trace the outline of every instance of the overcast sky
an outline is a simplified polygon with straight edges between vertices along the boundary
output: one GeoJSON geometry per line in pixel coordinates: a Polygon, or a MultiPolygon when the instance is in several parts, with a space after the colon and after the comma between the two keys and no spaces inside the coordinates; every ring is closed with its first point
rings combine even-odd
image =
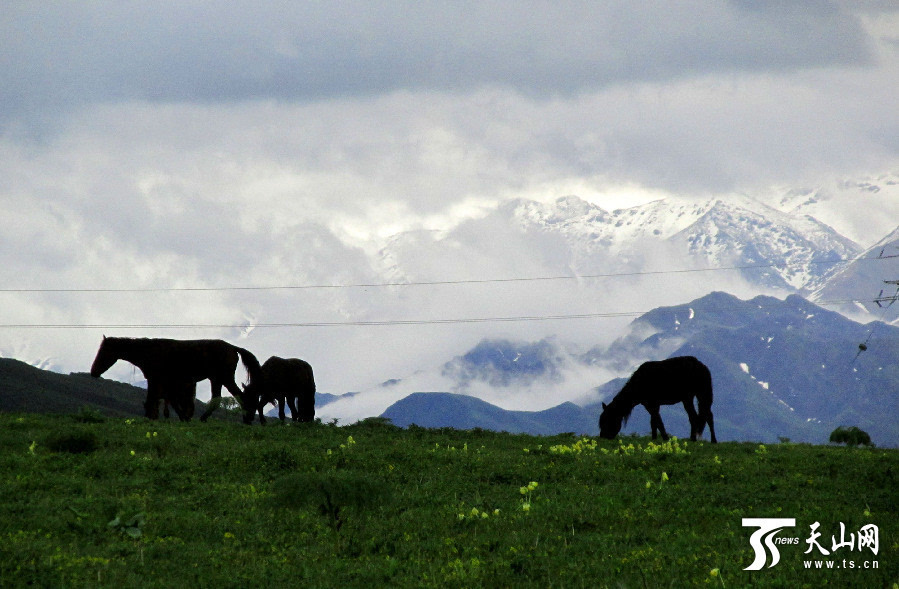
{"type": "MultiPolygon", "coordinates": [[[[377,254],[392,234],[413,229],[450,229],[514,197],[546,201],[572,193],[610,209],[668,196],[698,198],[812,188],[899,172],[899,10],[893,2],[293,2],[5,2],[0,24],[0,283],[6,289],[197,287],[365,283],[385,280],[377,254]]],[[[458,295],[402,294],[345,289],[328,291],[156,293],[0,293],[0,323],[117,325],[379,320],[498,313],[503,309],[471,307],[497,295],[470,296],[462,309],[452,307],[458,295]]],[[[237,329],[134,330],[116,335],[224,338],[267,355],[300,356],[314,360],[328,393],[361,389],[427,362],[446,361],[489,332],[490,327],[430,328],[259,328],[248,335],[237,329]]],[[[103,329],[0,331],[0,354],[34,362],[48,357],[60,371],[87,370],[103,329]]],[[[853,202],[833,202],[833,207],[851,206],[856,240],[868,221],[853,202]]],[[[870,212],[882,227],[897,208],[870,212]]],[[[517,268],[473,268],[494,274],[517,268]]]]}

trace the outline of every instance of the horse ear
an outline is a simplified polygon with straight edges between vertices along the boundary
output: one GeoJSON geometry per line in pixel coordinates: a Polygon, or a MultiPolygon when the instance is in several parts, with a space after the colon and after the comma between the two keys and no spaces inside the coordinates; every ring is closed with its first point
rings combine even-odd
{"type": "Polygon", "coordinates": [[[603,402],[602,403],[602,407],[604,411],[607,407],[607,405],[603,402]]]}

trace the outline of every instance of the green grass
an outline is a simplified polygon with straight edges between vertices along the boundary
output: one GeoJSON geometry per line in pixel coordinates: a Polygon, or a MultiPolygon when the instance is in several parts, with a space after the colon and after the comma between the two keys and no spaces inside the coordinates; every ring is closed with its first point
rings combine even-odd
{"type": "Polygon", "coordinates": [[[891,587],[899,581],[898,450],[733,443],[652,444],[644,437],[602,442],[561,435],[549,438],[478,431],[399,429],[375,421],[346,427],[319,424],[247,426],[219,420],[206,423],[151,422],[142,418],[86,420],[81,417],[0,414],[0,587],[58,587],[379,587],[768,587],[891,587]],[[829,549],[842,521],[848,534],[871,522],[879,527],[879,554],[841,549],[825,560],[878,561],[879,569],[805,570],[803,562],[812,523],[821,522],[819,542],[829,549]],[[743,571],[755,557],[742,517],[796,517],[797,527],[779,535],[799,537],[800,546],[781,546],[781,563],[760,571],[743,571]]]}

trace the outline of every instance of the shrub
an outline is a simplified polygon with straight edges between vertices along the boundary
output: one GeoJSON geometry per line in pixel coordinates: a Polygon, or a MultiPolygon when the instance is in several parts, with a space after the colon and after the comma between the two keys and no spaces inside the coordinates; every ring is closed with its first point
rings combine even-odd
{"type": "Polygon", "coordinates": [[[867,433],[855,426],[847,427],[840,426],[831,433],[829,440],[831,443],[844,444],[851,447],[860,445],[871,446],[871,441],[870,437],[867,433]]]}
{"type": "Polygon", "coordinates": [[[400,429],[399,427],[394,425],[389,418],[383,417],[369,417],[359,421],[353,425],[354,429],[368,429],[386,431],[392,430],[396,431],[400,429]]]}
{"type": "Polygon", "coordinates": [[[88,405],[84,405],[77,414],[73,415],[73,417],[76,422],[92,424],[95,423],[102,423],[106,420],[102,413],[97,409],[88,405]]]}
{"type": "Polygon", "coordinates": [[[48,449],[54,452],[83,453],[89,453],[94,451],[100,446],[96,436],[93,432],[86,430],[80,429],[67,432],[62,432],[49,436],[44,444],[48,449]]]}

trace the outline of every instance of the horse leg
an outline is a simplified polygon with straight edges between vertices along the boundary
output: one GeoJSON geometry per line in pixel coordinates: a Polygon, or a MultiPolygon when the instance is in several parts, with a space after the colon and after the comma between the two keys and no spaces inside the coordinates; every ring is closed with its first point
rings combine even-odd
{"type": "Polygon", "coordinates": [[[709,428],[710,432],[711,443],[717,443],[716,435],[714,430],[713,415],[710,407],[705,407],[700,410],[700,419],[702,423],[707,423],[709,428]]]}
{"type": "Polygon", "coordinates": [[[656,439],[657,430],[660,432],[663,440],[667,441],[669,437],[664,427],[664,425],[659,413],[659,406],[654,406],[646,409],[649,411],[651,418],[650,422],[652,430],[652,439],[656,439]]]}
{"type": "Polygon", "coordinates": [[[284,403],[284,396],[280,393],[272,393],[272,405],[278,405],[278,419],[280,419],[282,424],[286,418],[284,411],[285,404],[284,403]]]}
{"type": "Polygon", "coordinates": [[[286,401],[291,411],[291,417],[294,422],[300,421],[300,417],[296,401],[297,401],[297,397],[295,393],[288,393],[286,397],[286,401]]]}
{"type": "Polygon", "coordinates": [[[190,421],[194,412],[194,401],[196,394],[196,382],[188,382],[181,385],[177,385],[173,390],[171,405],[175,410],[181,422],[185,422],[190,421]]]}
{"type": "Polygon", "coordinates": [[[196,382],[192,382],[188,387],[188,393],[185,398],[186,399],[185,413],[183,419],[185,421],[190,421],[194,414],[195,410],[196,388],[196,382]]]}
{"type": "Polygon", "coordinates": [[[268,402],[264,399],[260,399],[260,400],[256,402],[256,411],[259,417],[261,426],[266,424],[266,419],[264,413],[264,409],[268,402]]]}
{"type": "Polygon", "coordinates": [[[301,406],[303,410],[300,416],[300,420],[304,422],[312,422],[315,418],[315,408],[314,391],[302,393],[297,397],[298,406],[301,406]]]}
{"type": "Polygon", "coordinates": [[[201,422],[206,422],[213,412],[219,407],[221,400],[221,383],[217,381],[211,381],[211,397],[207,409],[200,418],[201,422]]]}
{"type": "Polygon", "coordinates": [[[688,415],[691,428],[690,439],[692,441],[696,441],[698,435],[700,435],[704,425],[699,420],[693,404],[693,399],[691,398],[683,401],[683,405],[688,415]]]}
{"type": "Polygon", "coordinates": [[[193,398],[185,399],[185,405],[182,406],[178,412],[179,419],[183,422],[189,422],[194,412],[193,398]]]}
{"type": "Polygon", "coordinates": [[[711,409],[711,402],[705,402],[700,398],[698,399],[699,411],[698,421],[699,425],[699,432],[700,436],[705,425],[707,422],[710,432],[711,443],[717,443],[717,441],[714,429],[713,416],[711,409]]]}
{"type": "Polygon", "coordinates": [[[147,395],[144,405],[146,417],[154,420],[159,418],[159,388],[157,382],[153,379],[147,378],[147,395]]]}

